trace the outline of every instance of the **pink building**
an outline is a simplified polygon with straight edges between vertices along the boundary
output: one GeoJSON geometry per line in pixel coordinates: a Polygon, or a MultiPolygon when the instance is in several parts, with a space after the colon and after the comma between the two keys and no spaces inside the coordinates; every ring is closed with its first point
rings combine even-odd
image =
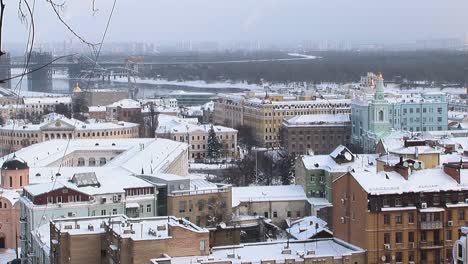
{"type": "Polygon", "coordinates": [[[20,204],[18,201],[22,187],[29,184],[29,168],[27,164],[24,160],[20,159],[13,155],[14,156],[4,162],[0,170],[1,177],[0,192],[0,248],[16,248],[19,243],[20,227],[19,223],[20,213],[20,204]]]}

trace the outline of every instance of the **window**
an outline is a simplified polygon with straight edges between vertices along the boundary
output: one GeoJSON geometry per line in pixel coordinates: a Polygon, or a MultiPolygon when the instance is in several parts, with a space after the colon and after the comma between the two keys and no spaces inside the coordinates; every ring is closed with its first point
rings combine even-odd
{"type": "Polygon", "coordinates": [[[403,243],[403,232],[396,232],[395,242],[400,244],[403,243]]]}
{"type": "Polygon", "coordinates": [[[390,215],[388,214],[384,214],[384,223],[385,225],[389,225],[390,223],[390,215]]]}
{"type": "Polygon", "coordinates": [[[275,211],[273,212],[273,216],[274,218],[278,217],[277,214],[277,212],[275,211]]]}
{"type": "Polygon", "coordinates": [[[423,241],[426,241],[427,236],[426,231],[421,231],[421,239],[419,240],[423,241]]]}
{"type": "Polygon", "coordinates": [[[200,251],[204,251],[205,249],[205,240],[200,240],[200,248],[199,246],[200,251]]]}
{"type": "Polygon", "coordinates": [[[402,252],[396,252],[395,258],[396,262],[402,262],[403,260],[403,256],[402,252]]]}
{"type": "Polygon", "coordinates": [[[264,217],[267,218],[268,218],[268,212],[264,212],[264,217]]]}
{"type": "Polygon", "coordinates": [[[85,165],[85,161],[84,158],[78,158],[78,162],[77,166],[84,166],[85,165]]]}
{"type": "Polygon", "coordinates": [[[451,230],[447,230],[446,233],[446,240],[450,240],[448,241],[452,240],[452,231],[451,230]]]}
{"type": "Polygon", "coordinates": [[[106,210],[104,209],[102,210],[101,211],[101,215],[106,215],[106,210]]]}
{"type": "Polygon", "coordinates": [[[96,166],[96,162],[95,158],[90,158],[89,161],[89,166],[96,166]]]}
{"type": "Polygon", "coordinates": [[[413,241],[414,243],[414,232],[409,232],[408,235],[408,242],[412,243],[413,241]]]}
{"type": "Polygon", "coordinates": [[[384,244],[390,244],[390,233],[384,233],[384,244]]]}
{"type": "Polygon", "coordinates": [[[402,215],[401,214],[397,214],[396,216],[395,214],[395,223],[398,224],[402,224],[402,215]]]}
{"type": "Polygon", "coordinates": [[[301,216],[301,212],[299,211],[296,212],[296,217],[300,217],[301,216]]]}
{"type": "Polygon", "coordinates": [[[186,209],[186,202],[184,201],[179,201],[179,213],[185,213],[186,209]]]}
{"type": "Polygon", "coordinates": [[[465,218],[464,213],[464,209],[459,209],[458,212],[458,220],[464,220],[465,218]]]}
{"type": "Polygon", "coordinates": [[[102,166],[105,165],[107,161],[106,162],[106,158],[102,157],[102,159],[101,157],[99,162],[101,163],[98,165],[102,166]]]}
{"type": "Polygon", "coordinates": [[[9,183],[10,187],[13,187],[13,181],[11,175],[9,178],[9,183]]]}
{"type": "Polygon", "coordinates": [[[413,224],[414,222],[414,213],[408,213],[408,222],[409,224],[413,224]]]}
{"type": "Polygon", "coordinates": [[[395,206],[401,206],[402,204],[401,203],[401,199],[399,198],[395,198],[395,206]]]}
{"type": "Polygon", "coordinates": [[[287,211],[287,217],[290,218],[291,216],[291,211],[287,211]]]}
{"type": "Polygon", "coordinates": [[[146,207],[146,211],[147,213],[151,213],[151,206],[149,203],[146,207]]]}

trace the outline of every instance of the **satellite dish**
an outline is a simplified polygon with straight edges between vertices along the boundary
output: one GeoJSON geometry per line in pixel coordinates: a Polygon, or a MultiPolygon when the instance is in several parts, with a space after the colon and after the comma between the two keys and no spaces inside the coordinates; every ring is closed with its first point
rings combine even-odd
{"type": "Polygon", "coordinates": [[[404,167],[408,167],[408,162],[406,160],[403,164],[404,167]]]}
{"type": "Polygon", "coordinates": [[[418,169],[420,166],[419,162],[415,162],[413,166],[415,169],[418,169]]]}
{"type": "Polygon", "coordinates": [[[180,184],[179,187],[180,190],[183,190],[184,188],[184,184],[180,184]]]}
{"type": "Polygon", "coordinates": [[[344,155],[345,159],[349,161],[353,160],[352,159],[352,155],[348,152],[345,152],[344,155]]]}

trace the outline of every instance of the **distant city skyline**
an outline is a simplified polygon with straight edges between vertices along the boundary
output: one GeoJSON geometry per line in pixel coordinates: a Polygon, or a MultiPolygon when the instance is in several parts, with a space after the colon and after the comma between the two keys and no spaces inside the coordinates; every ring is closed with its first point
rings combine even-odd
{"type": "MultiPolygon", "coordinates": [[[[163,43],[176,43],[186,41],[214,41],[222,43],[249,41],[257,41],[269,46],[274,45],[282,46],[292,43],[299,43],[305,40],[347,42],[354,44],[383,44],[387,45],[410,44],[420,40],[462,38],[468,33],[468,24],[464,11],[468,9],[468,2],[461,0],[447,2],[434,0],[425,1],[419,0],[409,2],[401,0],[377,3],[369,0],[354,1],[340,0],[331,1],[299,0],[282,1],[278,0],[238,1],[223,0],[219,1],[202,0],[198,1],[181,0],[175,1],[149,0],[141,0],[138,5],[129,0],[120,0],[117,4],[105,42],[124,42],[130,40],[140,42],[163,43]]],[[[64,18],[78,33],[91,42],[100,42],[113,1],[96,0],[97,12],[94,16],[90,1],[67,1],[67,5],[63,12],[64,18]]],[[[79,42],[58,20],[46,2],[37,2],[35,7],[36,43],[71,40],[75,43],[79,42]]],[[[20,22],[16,13],[18,7],[10,4],[7,8],[4,37],[6,42],[25,43],[27,38],[26,26],[20,22]]]]}

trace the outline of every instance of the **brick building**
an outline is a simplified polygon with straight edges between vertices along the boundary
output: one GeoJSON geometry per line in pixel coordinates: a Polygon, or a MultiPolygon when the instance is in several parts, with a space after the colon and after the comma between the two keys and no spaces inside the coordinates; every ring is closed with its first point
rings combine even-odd
{"type": "Polygon", "coordinates": [[[115,216],[59,219],[51,221],[49,225],[43,226],[34,236],[41,246],[41,256],[36,259],[37,263],[68,263],[72,264],[91,263],[119,263],[126,264],[149,263],[150,259],[167,255],[180,256],[207,255],[209,251],[209,232],[205,229],[198,227],[186,220],[170,216],[127,219],[124,215],[113,215],[115,216]]]}
{"type": "MultiPolygon", "coordinates": [[[[460,160],[460,155],[445,158],[459,161],[453,162],[447,162],[441,165],[432,166],[428,163],[427,168],[423,161],[395,156],[383,156],[377,160],[377,166],[369,165],[362,169],[354,169],[340,177],[333,182],[333,229],[335,236],[367,250],[367,263],[452,263],[452,245],[459,235],[459,228],[467,225],[468,203],[468,162],[460,160]]],[[[439,156],[437,152],[430,155],[439,156]]],[[[430,160],[441,160],[435,157],[430,160]]]]}
{"type": "Polygon", "coordinates": [[[283,121],[282,130],[282,142],[284,147],[290,154],[297,155],[303,155],[312,152],[315,154],[326,154],[331,152],[339,145],[349,146],[351,138],[351,123],[349,114],[318,114],[316,115],[301,115],[290,118],[283,121]]]}

